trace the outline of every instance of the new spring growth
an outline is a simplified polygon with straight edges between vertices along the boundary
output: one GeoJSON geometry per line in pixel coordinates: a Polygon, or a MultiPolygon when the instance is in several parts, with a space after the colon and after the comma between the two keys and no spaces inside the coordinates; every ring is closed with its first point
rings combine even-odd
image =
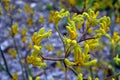
{"type": "Polygon", "coordinates": [[[45,28],[44,27],[42,28],[37,32],[34,32],[33,36],[32,34],[32,40],[35,45],[39,45],[41,41],[45,38],[49,38],[50,37],[52,33],[51,30],[50,30],[46,32],[45,33],[45,28]]]}
{"type": "Polygon", "coordinates": [[[11,29],[12,35],[13,36],[15,36],[18,32],[18,25],[19,27],[18,23],[14,23],[16,24],[13,24],[11,29]]]}

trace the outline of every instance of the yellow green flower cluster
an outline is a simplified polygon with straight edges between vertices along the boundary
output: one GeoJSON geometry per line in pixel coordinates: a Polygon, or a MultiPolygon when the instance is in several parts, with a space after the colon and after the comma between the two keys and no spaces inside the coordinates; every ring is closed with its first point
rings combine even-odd
{"type": "Polygon", "coordinates": [[[32,66],[36,66],[45,67],[46,65],[45,61],[44,63],[42,58],[43,57],[39,56],[40,55],[42,46],[41,46],[40,42],[45,38],[49,38],[50,37],[52,33],[50,29],[49,31],[44,33],[45,29],[46,28],[41,28],[38,32],[34,32],[33,37],[32,35],[32,40],[34,44],[34,50],[31,55],[27,56],[27,63],[34,65],[32,66]]]}

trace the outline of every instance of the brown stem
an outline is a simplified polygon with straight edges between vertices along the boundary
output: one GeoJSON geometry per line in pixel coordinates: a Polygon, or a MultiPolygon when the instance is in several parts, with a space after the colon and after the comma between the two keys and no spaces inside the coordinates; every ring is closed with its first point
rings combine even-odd
{"type": "Polygon", "coordinates": [[[65,53],[66,53],[65,56],[65,58],[67,58],[70,52],[70,49],[72,45],[71,43],[70,45],[67,49],[65,53]]]}
{"type": "Polygon", "coordinates": [[[93,36],[92,38],[88,38],[79,40],[78,43],[79,43],[83,41],[85,41],[91,39],[95,39],[93,36]]]}
{"type": "Polygon", "coordinates": [[[87,32],[83,32],[82,36],[81,37],[78,42],[79,43],[82,39],[83,41],[84,36],[88,33],[87,32]]]}
{"type": "Polygon", "coordinates": [[[47,60],[54,61],[62,61],[66,58],[55,58],[45,57],[41,56],[43,60],[47,60]]]}
{"type": "MultiPolygon", "coordinates": [[[[60,32],[56,26],[55,28],[63,44],[64,48],[64,52],[66,52],[66,49],[65,44],[63,38],[60,33],[60,32]]],[[[66,55],[66,54],[65,53],[65,55],[66,55]]]]}
{"type": "Polygon", "coordinates": [[[45,71],[43,69],[41,72],[40,70],[37,74],[33,75],[33,79],[37,78],[36,77],[41,75],[45,73],[45,71]]]}
{"type": "Polygon", "coordinates": [[[78,74],[73,68],[68,66],[69,69],[77,76],[78,76],[78,74]]]}
{"type": "Polygon", "coordinates": [[[83,13],[86,9],[87,5],[87,0],[84,0],[84,5],[82,11],[83,13]]]}
{"type": "Polygon", "coordinates": [[[68,68],[64,61],[63,61],[65,69],[65,80],[68,80],[68,73],[67,75],[68,71],[68,68]]]}

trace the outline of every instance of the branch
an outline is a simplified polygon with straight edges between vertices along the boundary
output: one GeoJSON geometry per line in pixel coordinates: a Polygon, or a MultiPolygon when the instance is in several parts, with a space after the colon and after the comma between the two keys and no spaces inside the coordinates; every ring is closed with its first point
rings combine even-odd
{"type": "Polygon", "coordinates": [[[68,71],[68,68],[64,61],[63,61],[65,69],[65,80],[68,80],[68,73],[67,75],[68,71]]]}
{"type": "Polygon", "coordinates": [[[81,39],[77,42],[80,43],[80,42],[92,39],[96,39],[94,37],[90,37],[92,38],[81,39]]]}
{"type": "Polygon", "coordinates": [[[43,60],[47,60],[54,61],[62,61],[66,58],[55,58],[45,57],[41,56],[43,60]]]}
{"type": "Polygon", "coordinates": [[[86,9],[87,5],[87,0],[84,0],[84,5],[82,11],[83,13],[86,9]]]}
{"type": "Polygon", "coordinates": [[[6,71],[10,77],[11,79],[12,77],[12,76],[10,72],[9,71],[6,59],[5,58],[4,54],[0,46],[0,51],[2,55],[3,60],[4,60],[6,71]]]}

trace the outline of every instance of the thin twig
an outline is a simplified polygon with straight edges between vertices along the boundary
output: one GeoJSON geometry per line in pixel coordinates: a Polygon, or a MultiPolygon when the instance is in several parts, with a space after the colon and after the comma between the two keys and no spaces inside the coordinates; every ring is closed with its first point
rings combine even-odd
{"type": "Polygon", "coordinates": [[[65,80],[68,80],[68,73],[67,75],[68,71],[68,68],[64,61],[63,61],[65,69],[65,80]]]}
{"type": "Polygon", "coordinates": [[[77,42],[80,43],[80,42],[92,39],[96,39],[93,37],[90,38],[82,39],[77,42]]]}
{"type": "Polygon", "coordinates": [[[87,0],[84,0],[84,3],[82,11],[83,13],[86,9],[87,5],[87,0]]]}
{"type": "Polygon", "coordinates": [[[9,71],[6,59],[5,58],[4,54],[0,46],[0,51],[2,55],[3,60],[4,60],[6,71],[10,77],[11,79],[12,77],[12,76],[10,72],[9,71]]]}
{"type": "Polygon", "coordinates": [[[24,74],[24,69],[23,71],[24,68],[22,62],[19,60],[21,59],[17,46],[16,42],[14,38],[14,36],[12,36],[14,44],[15,50],[17,51],[19,62],[21,66],[22,70],[22,75],[24,79],[25,80],[26,80],[24,74]]]}
{"type": "Polygon", "coordinates": [[[37,78],[36,77],[41,75],[45,73],[45,71],[43,69],[41,72],[40,70],[37,74],[33,75],[33,79],[37,78]]]}
{"type": "Polygon", "coordinates": [[[47,60],[54,61],[62,61],[66,58],[55,58],[45,57],[41,56],[43,60],[47,60]]]}
{"type": "Polygon", "coordinates": [[[64,41],[58,29],[55,27],[56,30],[63,44],[64,48],[64,52],[66,52],[66,49],[64,41]]]}
{"type": "Polygon", "coordinates": [[[69,69],[77,76],[78,76],[78,74],[73,68],[68,66],[69,69]]]}

